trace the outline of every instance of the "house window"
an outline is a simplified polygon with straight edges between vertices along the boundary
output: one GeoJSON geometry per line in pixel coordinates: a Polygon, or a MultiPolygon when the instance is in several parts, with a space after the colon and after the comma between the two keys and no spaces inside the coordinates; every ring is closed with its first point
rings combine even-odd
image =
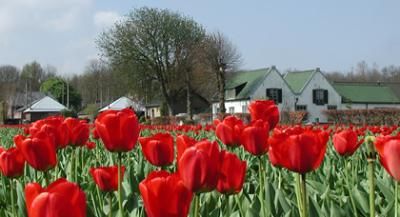
{"type": "Polygon", "coordinates": [[[307,105],[296,105],[295,110],[298,111],[306,111],[307,109],[307,105]]]}
{"type": "Polygon", "coordinates": [[[329,110],[337,110],[337,105],[328,105],[327,108],[329,110]]]}
{"type": "Polygon", "coordinates": [[[247,105],[242,105],[242,113],[247,113],[248,112],[248,108],[247,105]]]}
{"type": "Polygon", "coordinates": [[[278,88],[267,88],[266,91],[266,96],[270,99],[275,100],[273,101],[277,104],[282,103],[282,89],[278,88]]]}
{"type": "Polygon", "coordinates": [[[229,113],[233,114],[235,112],[234,109],[235,111],[234,107],[229,107],[229,113]]]}
{"type": "Polygon", "coordinates": [[[328,103],[328,90],[322,89],[314,89],[313,92],[313,103],[317,105],[324,105],[328,103]]]}

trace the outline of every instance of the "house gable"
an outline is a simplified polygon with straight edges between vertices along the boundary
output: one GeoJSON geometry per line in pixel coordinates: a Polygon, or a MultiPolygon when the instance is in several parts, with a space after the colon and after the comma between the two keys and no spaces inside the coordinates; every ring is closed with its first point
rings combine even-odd
{"type": "Polygon", "coordinates": [[[280,72],[274,67],[271,67],[271,70],[256,89],[251,97],[251,99],[268,99],[267,92],[269,90],[275,89],[280,91],[281,95],[281,101],[277,103],[280,109],[289,109],[294,103],[294,95],[290,87],[282,76],[280,72]]]}
{"type": "Polygon", "coordinates": [[[326,122],[327,120],[325,115],[323,111],[335,106],[338,110],[341,106],[341,97],[336,90],[321,72],[318,68],[313,72],[311,77],[307,81],[300,91],[296,96],[296,106],[300,106],[304,105],[307,107],[308,117],[309,120],[314,121],[326,122]],[[314,98],[316,90],[320,90],[324,93],[324,97],[328,97],[321,103],[315,102],[314,98]]]}

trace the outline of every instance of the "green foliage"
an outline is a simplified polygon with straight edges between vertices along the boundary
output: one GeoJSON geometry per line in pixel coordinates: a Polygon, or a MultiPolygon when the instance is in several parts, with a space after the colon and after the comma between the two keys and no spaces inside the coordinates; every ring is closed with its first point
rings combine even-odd
{"type": "Polygon", "coordinates": [[[102,52],[109,60],[114,65],[120,67],[128,66],[134,82],[132,86],[136,88],[139,94],[144,87],[157,87],[161,92],[165,102],[169,104],[171,109],[174,96],[181,90],[184,83],[184,78],[183,73],[187,73],[190,68],[193,64],[193,60],[195,56],[195,47],[200,45],[205,38],[205,31],[203,27],[190,18],[166,9],[158,9],[145,7],[134,10],[125,17],[124,21],[117,24],[111,29],[100,36],[97,42],[102,52]]]}
{"type": "Polygon", "coordinates": [[[160,111],[161,116],[168,116],[168,107],[167,103],[163,102],[162,104],[161,102],[160,111]]]}
{"type": "Polygon", "coordinates": [[[79,93],[69,84],[66,83],[62,78],[54,77],[49,79],[42,83],[40,90],[42,92],[51,94],[54,97],[61,103],[65,105],[67,104],[67,97],[68,93],[67,89],[67,85],[69,85],[69,102],[71,107],[76,111],[80,110],[81,102],[81,97],[79,93]]]}
{"type": "Polygon", "coordinates": [[[62,110],[61,113],[61,115],[64,117],[70,117],[77,118],[77,116],[78,116],[76,112],[72,110],[64,109],[66,110],[62,110]]]}
{"type": "Polygon", "coordinates": [[[86,114],[89,115],[93,117],[97,116],[98,112],[98,110],[99,110],[97,105],[95,104],[90,104],[86,105],[86,106],[83,111],[85,115],[86,114]]]}

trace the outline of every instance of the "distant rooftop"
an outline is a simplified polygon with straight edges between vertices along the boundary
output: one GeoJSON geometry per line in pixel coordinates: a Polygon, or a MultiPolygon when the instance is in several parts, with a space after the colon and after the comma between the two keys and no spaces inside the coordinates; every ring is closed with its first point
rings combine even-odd
{"type": "Polygon", "coordinates": [[[400,100],[396,94],[389,85],[384,83],[362,82],[334,82],[333,85],[336,90],[343,98],[343,102],[354,103],[400,103],[400,100]]]}
{"type": "Polygon", "coordinates": [[[67,109],[67,108],[56,100],[48,96],[46,96],[42,98],[41,99],[34,102],[25,110],[24,109],[24,113],[31,112],[60,112],[63,110],[67,109]]]}

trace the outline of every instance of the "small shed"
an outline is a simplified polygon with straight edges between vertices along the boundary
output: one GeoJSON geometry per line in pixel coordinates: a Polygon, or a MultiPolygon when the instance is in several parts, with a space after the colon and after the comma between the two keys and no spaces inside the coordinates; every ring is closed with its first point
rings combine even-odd
{"type": "Polygon", "coordinates": [[[25,122],[33,122],[40,119],[50,116],[55,115],[60,115],[62,111],[67,109],[67,108],[56,100],[48,96],[46,96],[42,98],[41,99],[34,102],[23,111],[23,118],[25,122]]]}

